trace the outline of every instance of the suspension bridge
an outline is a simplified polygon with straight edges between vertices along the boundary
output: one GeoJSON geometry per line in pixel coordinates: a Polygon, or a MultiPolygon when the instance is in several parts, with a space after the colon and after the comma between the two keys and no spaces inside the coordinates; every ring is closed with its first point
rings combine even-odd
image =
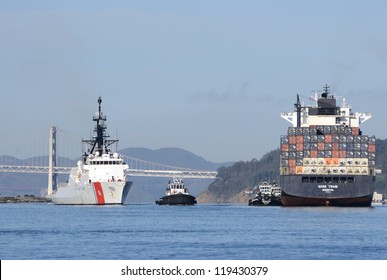
{"type": "MultiPolygon", "coordinates": [[[[0,146],[0,172],[15,173],[33,173],[35,174],[44,173],[48,174],[48,185],[56,184],[57,174],[69,174],[71,169],[76,166],[76,163],[80,158],[83,149],[81,141],[53,126],[48,133],[44,131],[44,139],[42,139],[43,132],[31,136],[25,137],[20,141],[6,145],[0,146]]],[[[129,176],[154,177],[169,177],[207,179],[212,179],[216,177],[217,171],[198,170],[168,165],[144,160],[132,157],[121,153],[124,160],[129,166],[129,169],[124,172],[129,176]]]]}

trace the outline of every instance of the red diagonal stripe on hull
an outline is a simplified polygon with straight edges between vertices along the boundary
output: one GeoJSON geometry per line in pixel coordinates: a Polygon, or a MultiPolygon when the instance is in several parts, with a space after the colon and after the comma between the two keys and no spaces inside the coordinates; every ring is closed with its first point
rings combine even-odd
{"type": "Polygon", "coordinates": [[[101,204],[105,204],[104,194],[102,188],[101,183],[99,182],[94,182],[94,188],[97,200],[97,203],[101,205],[101,204]]]}

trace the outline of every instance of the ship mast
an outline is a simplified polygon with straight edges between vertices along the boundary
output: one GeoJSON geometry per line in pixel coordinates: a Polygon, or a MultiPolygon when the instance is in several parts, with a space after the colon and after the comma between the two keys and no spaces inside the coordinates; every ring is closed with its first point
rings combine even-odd
{"type": "Polygon", "coordinates": [[[322,94],[322,98],[327,99],[330,92],[330,85],[329,87],[327,83],[324,87],[324,92],[322,94]]]}
{"type": "Polygon", "coordinates": [[[98,153],[100,155],[104,154],[108,154],[109,152],[108,146],[109,146],[114,143],[118,142],[118,140],[117,139],[113,140],[108,140],[109,136],[106,132],[107,127],[104,122],[108,119],[104,116],[101,110],[101,106],[102,100],[100,96],[98,99],[98,111],[93,117],[93,121],[96,121],[96,125],[94,130],[95,134],[94,139],[84,140],[81,142],[86,143],[92,146],[91,150],[90,150],[89,154],[96,154],[98,153]]]}
{"type": "Polygon", "coordinates": [[[300,101],[298,93],[297,95],[297,103],[293,104],[295,105],[295,107],[297,114],[297,127],[301,127],[301,109],[302,107],[300,101]]]}

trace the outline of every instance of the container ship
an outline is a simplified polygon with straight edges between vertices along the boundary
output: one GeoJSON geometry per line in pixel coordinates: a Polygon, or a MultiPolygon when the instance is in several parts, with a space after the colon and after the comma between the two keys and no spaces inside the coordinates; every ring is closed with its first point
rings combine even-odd
{"type": "Polygon", "coordinates": [[[281,117],[290,122],[292,126],[288,128],[287,135],[281,136],[280,171],[281,201],[284,206],[335,206],[366,207],[371,206],[374,191],[376,156],[375,137],[364,135],[360,129],[360,124],[371,118],[371,113],[354,113],[343,97],[342,104],[338,107],[336,97],[330,94],[330,87],[326,85],[321,96],[316,95],[313,99],[317,104],[313,106],[302,106],[298,94],[294,112],[286,113],[281,113],[281,117]]]}

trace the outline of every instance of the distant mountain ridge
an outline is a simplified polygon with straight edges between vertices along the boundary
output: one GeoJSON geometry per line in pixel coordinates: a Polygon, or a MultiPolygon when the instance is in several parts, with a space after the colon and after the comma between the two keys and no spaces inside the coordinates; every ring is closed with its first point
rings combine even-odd
{"type": "Polygon", "coordinates": [[[233,162],[217,163],[212,162],[205,159],[193,153],[183,149],[174,147],[167,148],[163,148],[152,150],[147,148],[139,147],[133,148],[127,148],[119,151],[121,154],[151,162],[160,163],[166,165],[178,167],[182,167],[191,169],[204,170],[213,170],[215,171],[222,166],[229,166],[233,164],[233,162]]]}

